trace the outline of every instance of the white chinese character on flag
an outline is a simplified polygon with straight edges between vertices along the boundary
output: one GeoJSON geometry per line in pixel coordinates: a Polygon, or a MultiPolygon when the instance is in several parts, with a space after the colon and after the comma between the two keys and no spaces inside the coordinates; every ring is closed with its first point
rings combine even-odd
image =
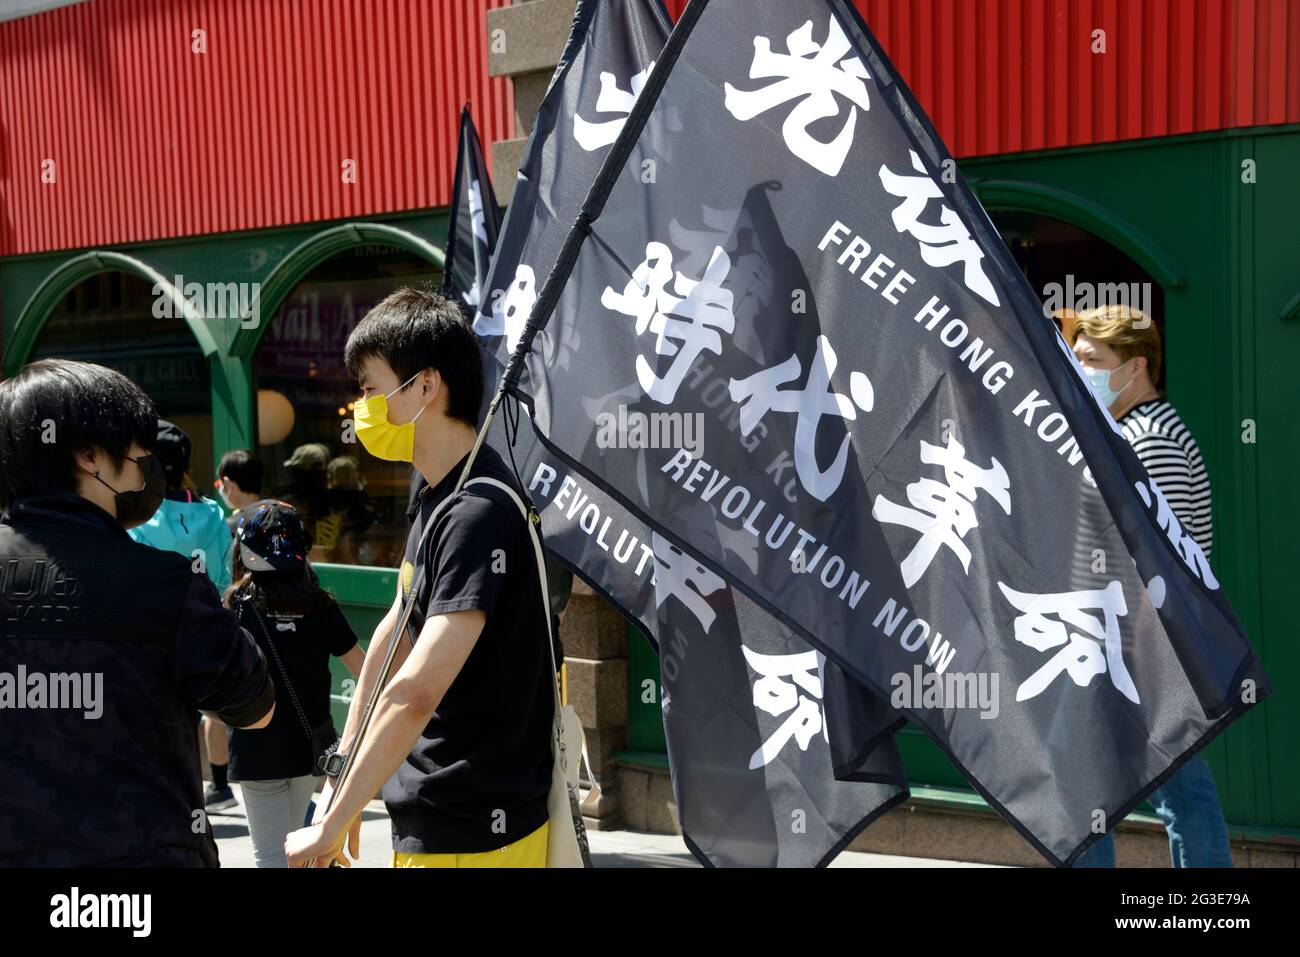
{"type": "Polygon", "coordinates": [[[1059,647],[1056,654],[1019,686],[1016,701],[1032,699],[1048,687],[1060,674],[1067,673],[1078,687],[1086,687],[1096,675],[1108,672],[1112,685],[1135,704],[1140,704],[1138,693],[1123,659],[1119,619],[1128,613],[1122,588],[1119,581],[1111,581],[1106,588],[1053,594],[1033,594],[1018,592],[999,581],[999,588],[1010,603],[1023,613],[1014,619],[1014,639],[1042,653],[1059,647]],[[1100,610],[1102,616],[1087,613],[1087,609],[1100,610]]]}
{"type": "Polygon", "coordinates": [[[846,434],[832,463],[825,470],[819,467],[816,455],[816,440],[818,424],[823,416],[831,414],[850,421],[857,420],[856,407],[869,412],[874,406],[874,389],[865,374],[854,370],[849,376],[850,396],[841,395],[830,388],[830,379],[837,366],[836,354],[825,336],[818,336],[816,350],[804,389],[779,387],[799,380],[803,368],[797,354],[793,354],[785,361],[741,380],[730,379],[729,390],[732,400],[740,404],[739,422],[742,434],[747,436],[770,411],[796,414],[795,455],[796,471],[802,484],[814,497],[824,501],[839,487],[846,465],[849,438],[846,434]]]}
{"type": "Polygon", "coordinates": [[[1163,493],[1152,479],[1147,482],[1134,483],[1141,499],[1148,510],[1154,507],[1157,524],[1164,532],[1187,567],[1211,590],[1217,590],[1220,586],[1201,547],[1183,528],[1163,493]]]}
{"type": "Polygon", "coordinates": [[[514,279],[505,289],[495,291],[492,298],[490,315],[481,313],[475,317],[474,328],[479,335],[505,335],[507,350],[513,353],[530,317],[538,297],[534,270],[526,264],[518,264],[514,279]]]}
{"type": "Polygon", "coordinates": [[[913,508],[899,505],[879,494],[873,503],[872,516],[881,522],[906,526],[921,533],[921,538],[900,565],[905,585],[910,588],[920,579],[941,547],[946,546],[956,554],[968,573],[971,553],[962,539],[979,524],[973,506],[979,491],[984,490],[998,503],[1007,515],[1011,514],[1008,474],[995,457],[991,459],[991,467],[984,469],[966,460],[964,447],[950,435],[945,449],[921,440],[920,458],[923,464],[942,466],[946,481],[924,478],[907,486],[907,497],[913,508]]]}
{"type": "Polygon", "coordinates": [[[777,757],[783,747],[792,739],[804,752],[819,731],[827,741],[828,735],[822,705],[824,655],[814,650],[791,655],[767,655],[752,651],[742,645],[742,650],[751,669],[759,676],[753,685],[753,704],[773,717],[789,715],[777,729],[752,755],[748,765],[751,770],[764,767],[777,757]]]}
{"type": "Polygon", "coordinates": [[[620,117],[600,122],[587,121],[575,113],[574,118],[574,137],[584,150],[590,152],[610,145],[615,142],[647,81],[654,66],[653,60],[646,69],[634,75],[629,82],[630,92],[619,87],[616,77],[611,72],[600,73],[600,88],[595,109],[601,113],[621,113],[620,117]]]}
{"type": "Polygon", "coordinates": [[[655,568],[653,580],[656,608],[660,608],[668,597],[675,597],[695,616],[706,634],[717,617],[707,598],[726,586],[721,577],[709,570],[657,533],[652,532],[652,544],[655,568]]]}
{"type": "Polygon", "coordinates": [[[943,268],[958,262],[964,263],[964,283],[967,288],[995,306],[1000,304],[996,291],[980,264],[984,254],[955,211],[945,204],[940,205],[940,226],[922,223],[920,219],[931,200],[943,197],[942,190],[926,172],[920,156],[914,151],[910,151],[913,169],[920,175],[897,175],[882,164],[878,175],[886,191],[905,200],[893,211],[892,218],[898,232],[911,234],[920,244],[921,256],[926,263],[937,268],[943,268]]]}
{"type": "Polygon", "coordinates": [[[608,287],[602,292],[601,303],[606,308],[634,318],[636,334],[655,333],[655,354],[675,357],[664,377],[656,376],[654,366],[642,355],[637,355],[636,368],[639,384],[650,398],[663,404],[673,403],[677,391],[694,362],[705,351],[722,354],[721,332],[734,333],[733,293],[722,286],[731,268],[730,259],[720,246],[715,248],[701,281],[693,280],[673,270],[673,255],[667,244],[652,242],[647,244],[645,259],[634,270],[622,293],[608,287]],[[676,295],[667,291],[671,281],[676,295]]]}
{"type": "Polygon", "coordinates": [[[869,110],[868,72],[860,57],[851,54],[850,44],[834,15],[829,22],[827,39],[822,45],[813,41],[813,23],[810,19],[786,38],[788,53],[773,53],[770,37],[754,37],[755,51],[749,74],[750,79],[773,79],[772,83],[755,90],[742,90],[726,82],[724,104],[729,113],[744,122],[787,102],[798,99],[782,126],[784,142],[794,154],[826,175],[837,176],[853,144],[858,109],[869,110]],[[842,108],[837,96],[846,98],[848,115],[835,137],[828,142],[821,142],[808,131],[818,121],[839,116],[842,108]]]}

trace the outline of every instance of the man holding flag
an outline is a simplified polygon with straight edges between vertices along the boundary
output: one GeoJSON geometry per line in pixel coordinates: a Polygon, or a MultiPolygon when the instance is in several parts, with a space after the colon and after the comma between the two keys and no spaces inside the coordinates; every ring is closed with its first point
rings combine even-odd
{"type": "MultiPolygon", "coordinates": [[[[458,492],[457,484],[473,450],[483,383],[479,350],[468,321],[455,303],[435,293],[407,288],[391,294],[372,309],[350,334],[344,360],[364,391],[355,408],[358,439],[370,453],[385,460],[412,462],[427,482],[403,560],[395,601],[374,635],[390,656],[371,654],[361,674],[341,740],[345,754],[326,764],[326,774],[343,780],[336,793],[322,797],[317,823],[288,835],[285,847],[290,866],[345,864],[343,841],[349,834],[356,855],[361,811],[381,787],[393,827],[394,867],[542,867],[547,863],[553,681],[546,614],[529,533],[506,489],[478,483],[458,492]]],[[[509,469],[492,449],[483,449],[472,462],[471,478],[493,480],[520,493],[509,469]]]]}
{"type": "MultiPolygon", "coordinates": [[[[658,640],[665,679],[664,711],[683,826],[695,854],[710,863],[824,863],[864,824],[906,794],[885,743],[905,719],[924,729],[990,804],[1053,864],[1068,864],[1271,688],[1203,554],[1095,397],[937,136],[852,7],[843,0],[801,0],[755,7],[736,0],[694,0],[654,65],[600,71],[597,101],[588,100],[599,17],[621,4],[584,4],[529,144],[512,218],[476,319],[507,397],[524,405],[532,426],[519,445],[528,485],[556,533],[552,547],[658,640]],[[610,440],[597,424],[655,415],[715,421],[696,445],[610,440]],[[589,181],[559,155],[604,154],[582,206],[555,201],[555,183],[589,181]],[[894,713],[880,706],[908,675],[946,692],[896,697],[894,713]],[[978,714],[953,687],[1001,688],[978,714]],[[1081,587],[1071,567],[1081,552],[1095,557],[1097,581],[1081,587]],[[817,839],[790,843],[782,832],[804,834],[813,807],[817,839]],[[751,699],[754,718],[731,730],[721,716],[740,716],[751,699]],[[689,838],[698,820],[708,846],[689,838]]],[[[517,425],[492,441],[520,442],[517,425]]]]}

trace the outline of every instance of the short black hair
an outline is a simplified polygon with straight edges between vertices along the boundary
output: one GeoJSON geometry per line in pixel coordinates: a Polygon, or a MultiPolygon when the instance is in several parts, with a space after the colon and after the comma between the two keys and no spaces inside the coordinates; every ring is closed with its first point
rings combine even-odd
{"type": "Polygon", "coordinates": [[[150,452],[156,443],[158,415],[153,402],[135,383],[117,371],[92,363],[48,358],[27,365],[13,378],[0,383],[0,507],[6,508],[24,498],[40,492],[75,492],[79,486],[75,454],[97,447],[104,450],[119,470],[133,442],[150,452]]]}
{"type": "Polygon", "coordinates": [[[186,432],[175,424],[166,420],[158,419],[157,439],[152,452],[163,468],[167,491],[178,491],[182,489],[189,470],[192,453],[192,441],[186,432]]]}
{"type": "Polygon", "coordinates": [[[357,377],[366,358],[377,358],[387,363],[403,384],[421,371],[432,368],[438,372],[448,387],[447,416],[477,429],[483,393],[483,365],[477,338],[466,316],[455,302],[433,291],[407,287],[392,293],[372,308],[350,334],[345,349],[345,363],[350,375],[357,377]]]}
{"type": "Polygon", "coordinates": [[[264,472],[264,464],[251,450],[232,450],[224,454],[219,463],[217,470],[217,478],[230,478],[243,492],[261,495],[264,472]]]}

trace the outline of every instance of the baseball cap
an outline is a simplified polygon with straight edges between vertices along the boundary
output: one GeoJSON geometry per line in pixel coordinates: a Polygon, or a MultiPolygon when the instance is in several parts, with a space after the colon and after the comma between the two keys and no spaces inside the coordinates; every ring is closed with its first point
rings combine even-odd
{"type": "Polygon", "coordinates": [[[251,571],[293,571],[303,567],[312,544],[297,510],[287,503],[276,500],[268,500],[249,506],[247,518],[242,515],[237,534],[242,563],[251,571]]]}
{"type": "Polygon", "coordinates": [[[289,458],[283,463],[284,467],[307,470],[325,470],[331,454],[328,446],[322,443],[309,443],[298,446],[289,458]]]}

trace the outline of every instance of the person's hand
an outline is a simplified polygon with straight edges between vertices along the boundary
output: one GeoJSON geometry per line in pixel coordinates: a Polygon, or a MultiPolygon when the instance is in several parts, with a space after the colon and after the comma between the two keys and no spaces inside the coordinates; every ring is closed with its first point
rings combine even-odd
{"type": "MultiPolygon", "coordinates": [[[[359,816],[349,828],[347,846],[347,856],[340,854],[336,859],[341,867],[351,867],[351,861],[357,860],[359,856],[360,825],[361,821],[359,816]]],[[[321,792],[316,800],[312,823],[314,825],[322,824],[330,806],[334,789],[333,784],[333,779],[326,778],[321,792]]],[[[328,866],[328,863],[320,866],[328,866]]]]}
{"type": "Polygon", "coordinates": [[[359,815],[347,831],[338,830],[328,819],[292,832],[286,836],[284,847],[289,867],[309,867],[326,868],[335,862],[344,867],[352,867],[352,860],[358,859],[361,819],[359,815]],[[345,838],[348,854],[344,853],[345,838]]]}
{"type": "Polygon", "coordinates": [[[342,854],[345,834],[327,828],[324,823],[311,825],[291,832],[285,837],[284,846],[287,861],[289,868],[304,867],[328,867],[330,863],[342,854]]]}

